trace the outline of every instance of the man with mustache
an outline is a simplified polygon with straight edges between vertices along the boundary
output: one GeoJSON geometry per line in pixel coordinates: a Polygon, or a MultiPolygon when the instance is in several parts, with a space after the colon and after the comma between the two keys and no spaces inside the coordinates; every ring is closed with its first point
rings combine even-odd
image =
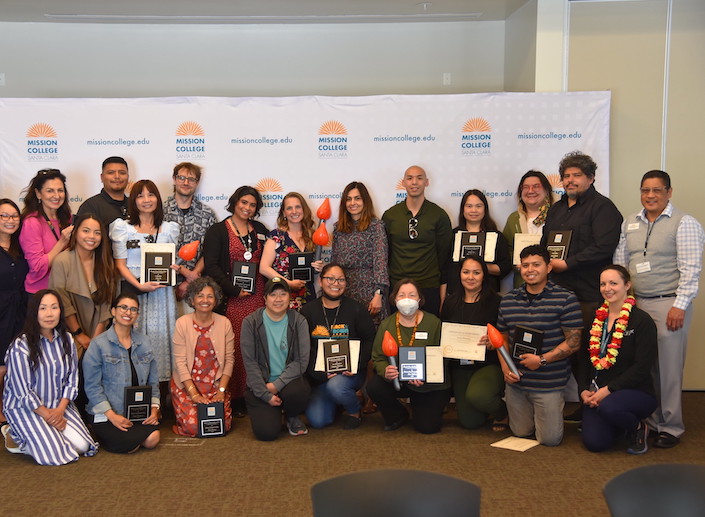
{"type": "MultiPolygon", "coordinates": [[[[567,253],[564,259],[551,258],[551,281],[575,293],[581,306],[585,330],[582,334],[580,350],[572,356],[573,373],[577,376],[577,365],[586,359],[589,333],[596,310],[602,302],[599,286],[600,271],[603,267],[612,263],[612,257],[618,244],[623,217],[612,201],[595,190],[594,183],[597,166],[593,158],[576,150],[565,155],[558,166],[565,192],[561,199],[550,208],[546,220],[540,245],[549,246],[548,237],[551,231],[572,231],[567,253]]],[[[566,417],[566,421],[579,422],[582,416],[580,407],[576,412],[566,417]]]]}

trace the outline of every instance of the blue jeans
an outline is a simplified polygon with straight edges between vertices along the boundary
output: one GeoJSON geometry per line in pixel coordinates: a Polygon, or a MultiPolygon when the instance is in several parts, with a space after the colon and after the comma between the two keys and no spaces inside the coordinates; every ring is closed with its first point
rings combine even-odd
{"type": "Polygon", "coordinates": [[[507,383],[505,395],[510,427],[514,435],[525,438],[535,434],[536,438],[542,445],[551,446],[559,446],[563,436],[563,415],[564,403],[563,390],[546,392],[522,390],[507,383]]]}
{"type": "Polygon", "coordinates": [[[348,414],[356,414],[360,412],[361,406],[356,391],[361,387],[365,377],[366,371],[350,376],[340,374],[336,375],[325,382],[313,388],[311,398],[305,413],[310,425],[315,428],[322,428],[333,423],[337,405],[342,405],[348,414]]]}

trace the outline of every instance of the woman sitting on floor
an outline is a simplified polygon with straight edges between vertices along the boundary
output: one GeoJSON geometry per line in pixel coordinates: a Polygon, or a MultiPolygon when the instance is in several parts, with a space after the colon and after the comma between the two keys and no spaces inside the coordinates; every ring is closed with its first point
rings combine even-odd
{"type": "Polygon", "coordinates": [[[89,412],[93,417],[93,430],[103,448],[109,452],[122,453],[134,452],[141,446],[150,449],[155,448],[160,440],[160,433],[158,429],[159,389],[156,359],[149,338],[134,329],[139,311],[139,302],[135,295],[123,293],[113,301],[111,311],[114,323],[107,331],[93,339],[84,356],[83,369],[89,412]],[[125,387],[151,385],[151,412],[143,422],[133,422],[125,416],[125,387]]]}
{"type": "Polygon", "coordinates": [[[22,334],[11,344],[6,357],[7,374],[3,399],[5,415],[9,424],[2,427],[6,447],[10,452],[31,455],[40,465],[63,465],[77,460],[79,455],[92,456],[97,452],[97,445],[90,436],[73,402],[78,392],[78,373],[76,347],[67,328],[59,295],[52,290],[40,290],[30,299],[27,316],[22,334]]]}

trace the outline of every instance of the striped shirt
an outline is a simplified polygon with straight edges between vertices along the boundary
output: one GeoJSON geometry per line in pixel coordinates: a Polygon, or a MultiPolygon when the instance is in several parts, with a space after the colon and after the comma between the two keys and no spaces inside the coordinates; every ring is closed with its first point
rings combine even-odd
{"type": "MultiPolygon", "coordinates": [[[[520,325],[543,331],[543,343],[540,353],[547,353],[565,340],[564,330],[582,329],[583,323],[580,306],[574,293],[549,281],[541,293],[530,301],[524,286],[513,289],[503,297],[500,303],[497,327],[500,332],[509,334],[509,343],[512,344],[516,327],[520,325]]],[[[564,358],[532,371],[520,365],[518,360],[514,360],[522,375],[521,380],[513,386],[526,391],[555,391],[563,389],[570,376],[570,358],[564,358]]]]}

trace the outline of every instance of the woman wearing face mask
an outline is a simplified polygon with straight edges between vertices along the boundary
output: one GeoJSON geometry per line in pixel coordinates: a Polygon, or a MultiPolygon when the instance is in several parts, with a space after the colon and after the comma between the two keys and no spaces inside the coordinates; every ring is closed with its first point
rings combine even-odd
{"type": "Polygon", "coordinates": [[[398,368],[390,364],[389,360],[382,350],[382,343],[385,331],[389,331],[396,341],[399,347],[414,347],[436,346],[440,344],[441,322],[437,317],[420,309],[424,301],[420,288],[414,280],[406,278],[398,281],[389,297],[396,306],[398,311],[381,322],[373,346],[372,358],[376,374],[370,380],[367,386],[368,394],[380,409],[384,419],[386,432],[396,430],[409,420],[409,414],[398,398],[410,398],[411,408],[411,420],[414,428],[425,435],[441,431],[443,411],[450,397],[450,385],[448,373],[444,372],[444,383],[428,383],[418,380],[414,380],[401,382],[401,391],[395,391],[393,381],[399,377],[398,368]]]}

